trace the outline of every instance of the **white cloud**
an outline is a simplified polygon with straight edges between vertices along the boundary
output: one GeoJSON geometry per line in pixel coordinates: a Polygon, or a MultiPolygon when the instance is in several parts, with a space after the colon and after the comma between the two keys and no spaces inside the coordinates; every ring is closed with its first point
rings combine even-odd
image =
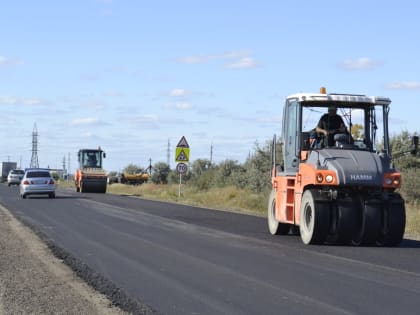
{"type": "Polygon", "coordinates": [[[141,128],[141,130],[155,130],[155,131],[160,128],[161,119],[160,118],[157,114],[142,114],[138,115],[133,115],[123,116],[118,120],[121,122],[125,125],[129,125],[137,129],[141,128]]]}
{"type": "Polygon", "coordinates": [[[106,106],[104,102],[97,100],[91,100],[86,102],[81,106],[84,108],[90,108],[94,110],[101,110],[105,108],[106,106]]]}
{"type": "Polygon", "coordinates": [[[178,103],[168,104],[163,107],[167,109],[184,110],[188,110],[193,108],[193,105],[191,103],[185,102],[180,102],[178,103]]]}
{"type": "Polygon", "coordinates": [[[124,94],[119,91],[115,90],[108,90],[103,93],[104,96],[111,97],[122,97],[123,95],[124,94]]]}
{"type": "Polygon", "coordinates": [[[81,134],[81,137],[84,138],[90,138],[94,135],[90,132],[85,132],[81,134]]]}
{"type": "Polygon", "coordinates": [[[48,101],[38,98],[22,98],[11,96],[0,96],[0,104],[9,105],[23,105],[30,106],[43,105],[48,104],[48,101]]]}
{"type": "Polygon", "coordinates": [[[346,70],[371,70],[381,65],[382,63],[380,62],[367,57],[361,57],[363,58],[353,59],[346,59],[339,63],[339,67],[346,70]]]}
{"type": "Polygon", "coordinates": [[[30,99],[26,99],[22,100],[22,104],[30,106],[37,105],[41,105],[39,104],[46,103],[40,99],[34,98],[30,99]]]}
{"type": "Polygon", "coordinates": [[[121,119],[130,123],[139,124],[151,124],[159,122],[159,116],[155,114],[146,114],[142,115],[138,115],[132,116],[132,115],[125,117],[124,117],[121,119]]]}
{"type": "Polygon", "coordinates": [[[192,104],[185,102],[183,103],[177,103],[175,104],[175,108],[178,109],[184,110],[191,109],[193,107],[192,104]]]}
{"type": "Polygon", "coordinates": [[[77,118],[79,119],[74,119],[69,122],[70,127],[71,126],[88,125],[94,125],[99,124],[100,121],[96,118],[77,118]]]}
{"type": "Polygon", "coordinates": [[[18,98],[10,96],[0,96],[0,104],[9,105],[15,105],[19,103],[18,98]]]}
{"type": "Polygon", "coordinates": [[[3,56],[0,56],[0,67],[5,66],[14,66],[23,64],[23,62],[22,60],[7,58],[3,56]]]}
{"type": "Polygon", "coordinates": [[[401,90],[403,89],[406,90],[420,90],[420,82],[412,81],[407,81],[403,82],[395,82],[387,84],[384,86],[388,89],[392,89],[401,90]]]}
{"type": "Polygon", "coordinates": [[[207,63],[216,60],[238,60],[229,64],[236,65],[231,68],[249,68],[252,63],[252,68],[256,65],[255,61],[250,57],[249,58],[250,53],[245,50],[239,50],[237,51],[232,51],[220,54],[196,55],[178,58],[177,60],[179,63],[192,64],[207,63]]]}
{"type": "Polygon", "coordinates": [[[247,50],[243,50],[239,51],[234,51],[225,53],[225,54],[217,55],[215,56],[219,59],[233,59],[245,57],[249,55],[251,53],[247,50]]]}
{"type": "Polygon", "coordinates": [[[188,91],[184,89],[172,89],[169,93],[170,96],[177,97],[181,97],[185,96],[189,94],[189,91],[188,91]]]}
{"type": "Polygon", "coordinates": [[[142,115],[138,117],[138,120],[144,122],[155,122],[159,120],[159,119],[158,115],[152,114],[144,114],[146,115],[142,115]]]}
{"type": "Polygon", "coordinates": [[[253,58],[249,57],[243,57],[236,61],[225,65],[226,68],[234,69],[253,68],[257,67],[258,65],[258,64],[253,58]]]}
{"type": "Polygon", "coordinates": [[[208,56],[203,56],[199,55],[201,56],[190,56],[178,58],[177,61],[181,63],[189,64],[193,64],[204,63],[208,61],[209,60],[208,56]]]}

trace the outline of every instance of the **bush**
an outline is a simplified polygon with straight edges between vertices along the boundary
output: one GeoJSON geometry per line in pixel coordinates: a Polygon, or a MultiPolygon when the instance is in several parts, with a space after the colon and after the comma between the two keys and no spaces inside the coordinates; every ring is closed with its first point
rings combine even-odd
{"type": "Polygon", "coordinates": [[[188,182],[189,186],[194,188],[197,191],[205,191],[210,189],[214,180],[215,174],[216,169],[209,169],[199,175],[199,176],[192,174],[191,178],[188,182]]]}
{"type": "Polygon", "coordinates": [[[246,186],[244,186],[254,192],[259,193],[267,191],[271,189],[271,169],[272,165],[271,156],[271,142],[267,141],[265,145],[261,147],[257,142],[255,145],[255,150],[254,154],[249,157],[246,162],[244,166],[246,173],[246,186]]]}
{"type": "Polygon", "coordinates": [[[405,200],[410,203],[415,203],[419,201],[420,199],[420,181],[419,179],[420,173],[419,169],[415,168],[411,168],[413,169],[403,171],[401,172],[402,176],[402,186],[400,190],[401,193],[405,200]]]}
{"type": "Polygon", "coordinates": [[[153,171],[150,179],[153,183],[158,184],[167,184],[168,182],[168,176],[171,170],[169,165],[163,162],[158,162],[152,167],[153,171]]]}
{"type": "Polygon", "coordinates": [[[132,164],[130,164],[126,166],[123,170],[124,173],[133,174],[135,174],[139,172],[139,171],[144,169],[144,168],[138,165],[132,164]]]}
{"type": "Polygon", "coordinates": [[[236,174],[242,174],[245,170],[237,161],[231,160],[225,160],[215,167],[213,169],[213,173],[211,185],[213,187],[224,187],[228,185],[236,185],[236,174]]]}

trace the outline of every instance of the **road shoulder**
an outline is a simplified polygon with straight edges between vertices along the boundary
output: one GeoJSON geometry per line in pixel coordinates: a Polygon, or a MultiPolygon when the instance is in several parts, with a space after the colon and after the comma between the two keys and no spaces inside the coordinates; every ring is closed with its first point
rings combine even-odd
{"type": "Polygon", "coordinates": [[[46,244],[26,226],[21,223],[5,208],[0,206],[0,303],[0,315],[9,314],[127,314],[118,308],[113,306],[108,299],[91,288],[86,283],[76,276],[74,272],[60,260],[53,255],[46,244]]]}

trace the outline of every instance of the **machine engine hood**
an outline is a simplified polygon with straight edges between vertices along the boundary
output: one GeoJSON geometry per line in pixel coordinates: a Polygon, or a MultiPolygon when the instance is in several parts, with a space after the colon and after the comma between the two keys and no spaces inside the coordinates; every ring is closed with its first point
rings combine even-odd
{"type": "Polygon", "coordinates": [[[332,149],[325,149],[317,151],[313,151],[310,158],[312,164],[314,159],[318,159],[318,152],[319,154],[319,160],[321,168],[333,170],[337,173],[339,184],[344,185],[370,186],[381,187],[383,183],[383,173],[389,171],[390,160],[386,156],[367,151],[332,149]]]}

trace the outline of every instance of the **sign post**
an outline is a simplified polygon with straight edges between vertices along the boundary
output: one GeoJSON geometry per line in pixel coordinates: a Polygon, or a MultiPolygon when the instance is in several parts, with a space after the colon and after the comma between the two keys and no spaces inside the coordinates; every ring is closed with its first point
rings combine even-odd
{"type": "Polygon", "coordinates": [[[183,135],[176,147],[175,154],[175,160],[178,164],[176,165],[176,169],[179,174],[179,186],[178,197],[180,198],[181,194],[182,176],[182,174],[185,174],[188,170],[188,166],[190,151],[189,145],[185,137],[183,135]]]}

